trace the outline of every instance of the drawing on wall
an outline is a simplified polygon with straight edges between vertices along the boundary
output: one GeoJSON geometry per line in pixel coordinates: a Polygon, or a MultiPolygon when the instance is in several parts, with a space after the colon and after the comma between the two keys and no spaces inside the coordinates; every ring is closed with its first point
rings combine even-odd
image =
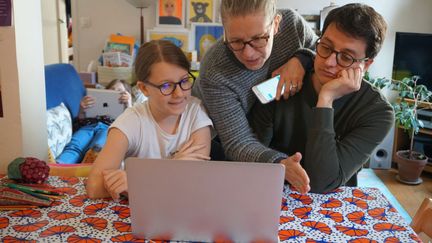
{"type": "Polygon", "coordinates": [[[215,14],[214,11],[213,0],[188,0],[188,14],[187,18],[189,23],[209,23],[214,22],[214,18],[215,14]]]}
{"type": "Polygon", "coordinates": [[[157,8],[157,18],[156,22],[158,26],[183,26],[184,12],[183,0],[158,0],[157,8]]]}
{"type": "Polygon", "coordinates": [[[202,60],[203,57],[206,52],[223,34],[223,27],[221,24],[213,23],[192,23],[192,31],[194,38],[193,37],[194,43],[194,49],[198,51],[197,52],[199,60],[202,60]]]}
{"type": "Polygon", "coordinates": [[[12,24],[12,7],[11,0],[0,0],[0,26],[11,26],[12,24]]]}
{"type": "Polygon", "coordinates": [[[170,41],[180,48],[184,51],[189,51],[190,49],[189,42],[190,44],[190,35],[189,31],[181,31],[169,29],[163,30],[159,29],[157,30],[148,30],[147,35],[147,41],[156,40],[157,40],[161,39],[170,41]]]}

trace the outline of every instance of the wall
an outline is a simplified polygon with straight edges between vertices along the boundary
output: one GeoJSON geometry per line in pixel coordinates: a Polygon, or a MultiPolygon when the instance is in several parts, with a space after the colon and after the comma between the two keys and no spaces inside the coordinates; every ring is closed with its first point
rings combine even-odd
{"type": "MultiPolygon", "coordinates": [[[[388,24],[387,36],[383,46],[379,55],[375,58],[374,63],[369,70],[372,76],[391,77],[393,62],[394,50],[395,32],[409,32],[432,33],[432,16],[430,13],[432,10],[432,0],[382,0],[378,1],[374,0],[364,0],[360,2],[370,5],[384,17],[388,24]]],[[[284,8],[290,7],[296,9],[301,13],[310,14],[319,14],[319,10],[324,6],[328,6],[331,1],[325,0],[314,0],[313,5],[311,0],[302,1],[294,0],[279,0],[279,7],[284,8]]],[[[338,0],[334,2],[338,5],[343,5],[354,1],[338,0]]]]}
{"type": "Polygon", "coordinates": [[[68,62],[67,32],[66,14],[65,5],[65,0],[41,0],[42,10],[42,23],[43,37],[44,59],[44,64],[64,63],[68,62]]]}
{"type": "MultiPolygon", "coordinates": [[[[120,33],[123,35],[134,36],[138,41],[140,37],[140,10],[131,5],[125,0],[93,0],[89,1],[83,0],[72,0],[73,41],[74,49],[74,65],[78,71],[82,71],[86,70],[89,63],[93,60],[97,60],[100,55],[106,40],[110,34],[120,33]]],[[[151,28],[155,25],[154,4],[149,8],[143,9],[144,21],[144,25],[145,29],[151,28]]]]}
{"type": "Polygon", "coordinates": [[[60,44],[58,38],[59,34],[57,26],[57,11],[56,0],[41,0],[42,8],[42,13],[43,35],[44,59],[44,63],[47,64],[60,63],[60,44]]]}
{"type": "Polygon", "coordinates": [[[14,26],[10,27],[0,27],[0,77],[2,92],[4,118],[0,118],[0,173],[5,173],[8,163],[18,156],[31,156],[46,160],[47,154],[46,111],[45,90],[43,68],[44,62],[43,58],[41,18],[41,1],[13,0],[13,6],[14,26]]]}
{"type": "MultiPolygon", "coordinates": [[[[89,1],[77,0],[73,0],[74,42],[74,65],[80,70],[85,69],[91,60],[96,60],[100,54],[104,44],[105,40],[109,34],[119,32],[126,35],[132,35],[139,39],[139,11],[124,0],[95,0],[89,1]],[[90,20],[91,25],[87,28],[80,26],[84,17],[90,20]],[[97,7],[100,11],[94,11],[97,7]]],[[[432,33],[432,0],[365,0],[361,2],[371,5],[384,16],[388,23],[389,27],[388,35],[381,52],[377,57],[370,70],[372,76],[380,76],[391,77],[393,59],[395,32],[400,31],[411,32],[432,33]]],[[[323,7],[329,5],[330,1],[326,0],[278,0],[278,8],[293,8],[298,10],[302,14],[318,14],[323,7]]],[[[155,6],[153,5],[149,8],[144,10],[145,24],[146,29],[152,28],[155,24],[155,6]]],[[[353,1],[336,0],[335,4],[342,5],[353,1]]]]}

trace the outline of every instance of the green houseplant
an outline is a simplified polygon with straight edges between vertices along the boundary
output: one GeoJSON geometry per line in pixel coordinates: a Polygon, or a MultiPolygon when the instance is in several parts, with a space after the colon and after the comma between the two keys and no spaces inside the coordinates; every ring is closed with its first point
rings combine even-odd
{"type": "Polygon", "coordinates": [[[396,126],[404,130],[409,135],[409,148],[406,150],[401,150],[396,152],[396,161],[398,164],[398,169],[399,173],[397,178],[400,182],[408,184],[418,184],[422,182],[420,175],[427,162],[427,157],[421,153],[413,150],[414,144],[414,137],[423,126],[422,121],[418,119],[418,110],[423,109],[430,106],[430,100],[432,96],[432,91],[427,90],[426,86],[417,84],[419,78],[417,75],[399,80],[393,80],[391,83],[391,88],[399,93],[399,101],[393,104],[395,112],[395,118],[396,126]]]}

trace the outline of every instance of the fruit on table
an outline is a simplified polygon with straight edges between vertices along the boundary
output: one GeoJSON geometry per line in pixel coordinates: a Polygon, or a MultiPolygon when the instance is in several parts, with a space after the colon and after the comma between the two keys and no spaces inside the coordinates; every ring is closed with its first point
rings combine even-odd
{"type": "Polygon", "coordinates": [[[25,183],[33,183],[40,184],[46,181],[48,177],[50,168],[45,161],[32,157],[19,157],[12,161],[8,166],[8,178],[16,180],[25,183]]]}

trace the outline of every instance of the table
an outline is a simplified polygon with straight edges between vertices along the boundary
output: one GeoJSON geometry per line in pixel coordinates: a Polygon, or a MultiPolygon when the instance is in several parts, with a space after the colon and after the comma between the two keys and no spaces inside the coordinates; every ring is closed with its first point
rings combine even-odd
{"type": "MultiPolygon", "coordinates": [[[[284,187],[279,236],[282,241],[293,242],[420,242],[419,238],[377,188],[358,188],[342,187],[330,193],[324,194],[315,194],[311,193],[303,195],[293,191],[288,187],[284,187]]],[[[127,200],[116,202],[104,199],[92,200],[86,197],[84,185],[85,177],[49,177],[49,183],[59,188],[69,196],[49,207],[17,211],[0,211],[0,242],[7,242],[16,239],[28,242],[144,242],[144,240],[134,238],[131,233],[130,218],[130,213],[127,200]]]]}

